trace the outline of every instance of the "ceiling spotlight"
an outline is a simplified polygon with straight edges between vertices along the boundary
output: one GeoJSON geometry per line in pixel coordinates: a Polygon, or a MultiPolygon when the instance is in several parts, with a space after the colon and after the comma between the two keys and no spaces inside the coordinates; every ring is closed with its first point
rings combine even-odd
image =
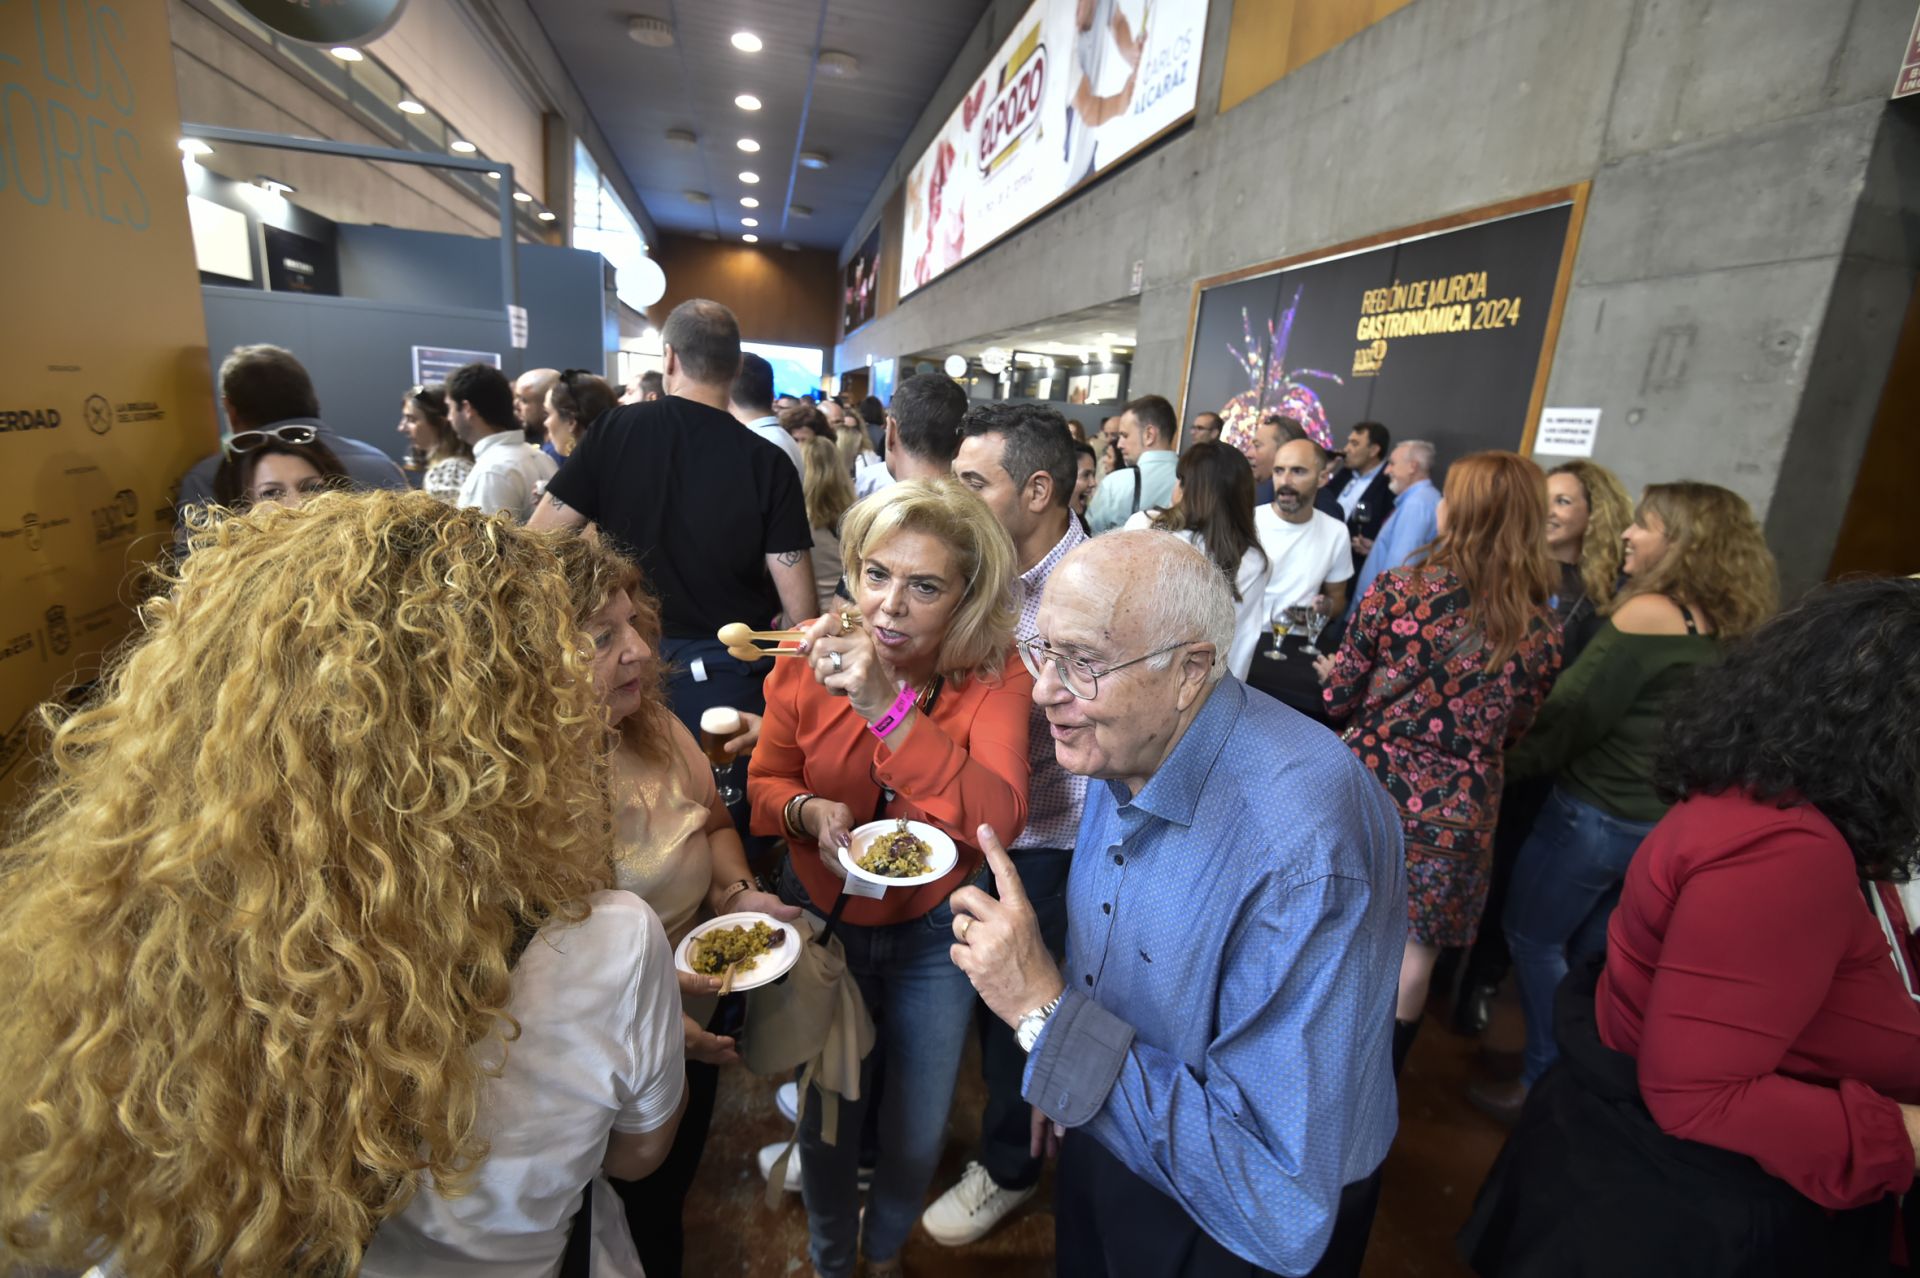
{"type": "Polygon", "coordinates": [[[524,203],[531,203],[532,197],[529,193],[522,191],[514,191],[512,197],[514,201],[524,203]]]}
{"type": "Polygon", "coordinates": [[[709,193],[690,189],[683,191],[683,198],[693,204],[703,206],[712,202],[709,193]]]}
{"type": "Polygon", "coordinates": [[[858,75],[860,63],[856,57],[843,51],[833,50],[823,50],[818,59],[818,66],[822,72],[840,78],[850,78],[858,75]]]}
{"type": "Polygon", "coordinates": [[[965,356],[956,353],[948,355],[943,364],[944,372],[951,378],[957,379],[965,375],[968,370],[969,362],[965,356]]]}
{"type": "Polygon", "coordinates": [[[735,105],[745,111],[758,111],[763,107],[760,99],[750,94],[741,94],[735,98],[735,105]]]}
{"type": "Polygon", "coordinates": [[[538,219],[544,222],[550,222],[556,220],[556,214],[548,210],[543,210],[537,214],[538,219]]]}
{"type": "Polygon", "coordinates": [[[758,219],[751,217],[742,218],[742,225],[746,227],[753,228],[759,225],[758,219]]]}
{"type": "Polygon", "coordinates": [[[760,180],[759,174],[750,171],[744,171],[739,174],[739,180],[746,184],[752,185],[757,184],[760,180]]]}
{"type": "Polygon", "coordinates": [[[644,46],[659,48],[671,47],[674,43],[674,32],[671,24],[663,19],[651,16],[636,16],[629,19],[627,29],[630,39],[644,46]]]}
{"type": "Polygon", "coordinates": [[[468,141],[457,139],[450,143],[450,149],[454,152],[462,154],[471,154],[478,151],[476,145],[468,141]]]}
{"type": "Polygon", "coordinates": [[[500,180],[502,175],[500,171],[495,170],[491,170],[486,173],[487,178],[494,180],[500,180]]]}
{"type": "Polygon", "coordinates": [[[743,242],[751,244],[759,242],[759,236],[750,232],[742,236],[743,242]]]}
{"type": "Polygon", "coordinates": [[[340,46],[331,49],[330,53],[336,58],[344,62],[359,62],[364,60],[364,56],[359,49],[347,46],[340,46]]]}
{"type": "Polygon", "coordinates": [[[829,166],[829,158],[825,153],[810,151],[799,153],[798,162],[802,167],[812,170],[822,170],[829,166]]]}
{"type": "Polygon", "coordinates": [[[731,43],[733,47],[742,52],[753,53],[759,52],[763,47],[763,43],[757,35],[747,31],[740,31],[733,34],[731,38],[731,43]]]}
{"type": "Polygon", "coordinates": [[[210,154],[214,151],[208,143],[196,138],[183,138],[178,142],[179,151],[188,156],[198,156],[210,154]]]}
{"type": "Polygon", "coordinates": [[[410,97],[403,97],[396,104],[397,109],[405,113],[415,115],[423,115],[427,113],[427,107],[410,97]]]}
{"type": "Polygon", "coordinates": [[[740,202],[743,208],[754,209],[760,207],[760,202],[757,198],[750,196],[742,198],[740,202]]]}
{"type": "Polygon", "coordinates": [[[804,205],[790,205],[788,211],[791,216],[798,218],[809,218],[813,215],[814,211],[810,206],[805,206],[804,205]]]}
{"type": "Polygon", "coordinates": [[[667,141],[677,147],[684,148],[689,148],[695,145],[698,137],[692,131],[681,128],[675,128],[667,131],[665,135],[667,141]]]}
{"type": "Polygon", "coordinates": [[[740,151],[748,153],[756,153],[761,149],[759,143],[751,138],[740,138],[736,144],[740,151]]]}

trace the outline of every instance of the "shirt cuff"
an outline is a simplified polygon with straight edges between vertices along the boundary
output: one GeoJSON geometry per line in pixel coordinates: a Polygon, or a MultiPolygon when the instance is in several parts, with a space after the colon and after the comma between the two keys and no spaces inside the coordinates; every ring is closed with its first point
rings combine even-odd
{"type": "Polygon", "coordinates": [[[1103,1107],[1116,1082],[1135,1036],[1134,1028],[1088,997],[1068,989],[1033,1046],[1023,1082],[1023,1097],[1057,1123],[1074,1128],[1088,1123],[1103,1107]]]}
{"type": "Polygon", "coordinates": [[[1865,1205],[1878,1199],[1883,1193],[1906,1194],[1915,1182],[1915,1158],[1898,1103],[1856,1080],[1845,1079],[1838,1084],[1843,1103],[1858,1124],[1854,1145],[1854,1159],[1864,1191],[1853,1205],[1865,1205]]]}

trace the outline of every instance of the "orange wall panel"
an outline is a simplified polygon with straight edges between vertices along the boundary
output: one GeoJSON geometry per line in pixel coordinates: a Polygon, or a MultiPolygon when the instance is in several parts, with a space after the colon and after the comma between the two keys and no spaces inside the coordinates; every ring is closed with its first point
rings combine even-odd
{"type": "Polygon", "coordinates": [[[1225,112],[1406,5],[1413,0],[1236,0],[1230,23],[1219,111],[1225,112]]]}
{"type": "Polygon", "coordinates": [[[839,272],[834,253],[814,250],[790,251],[758,245],[705,241],[692,236],[666,235],[656,247],[656,256],[666,276],[666,294],[648,313],[658,325],[678,303],[694,298],[709,298],[729,306],[738,318],[744,340],[830,348],[834,346],[839,320],[839,272]]]}

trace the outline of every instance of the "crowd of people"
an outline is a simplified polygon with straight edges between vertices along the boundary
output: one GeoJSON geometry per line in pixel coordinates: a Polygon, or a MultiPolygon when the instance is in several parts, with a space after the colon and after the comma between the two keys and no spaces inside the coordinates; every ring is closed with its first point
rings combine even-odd
{"type": "Polygon", "coordinates": [[[1773,558],[1744,499],[1708,482],[1654,483],[1636,501],[1604,466],[1489,451],[1451,458],[1364,421],[1330,454],[1288,417],[1266,417],[1245,452],[1220,441],[1221,416],[1140,396],[1088,435],[1044,404],[980,401],[937,372],[854,404],[782,395],[722,304],[687,301],[662,326],[663,368],[620,390],[590,371],[466,366],[401,396],[405,462],[329,427],[298,359],[267,345],[234,350],[217,378],[229,433],[182,484],[177,556],[137,631],[76,710],[48,710],[46,772],[0,854],[0,985],[12,1028],[0,1065],[0,1257],[118,1274],[682,1274],[685,1212],[725,1071],[752,1062],[756,1028],[810,996],[798,978],[742,997],[672,957],[702,921],[742,912],[794,927],[837,1007],[845,1077],[795,1070],[775,1099],[796,1137],[760,1151],[771,1192],[799,1191],[815,1275],[895,1275],[915,1225],[946,1247],[984,1239],[1052,1177],[1056,1264],[1063,1275],[1358,1275],[1397,1127],[1397,1086],[1449,952],[1460,960],[1452,1023],[1476,1034],[1510,971],[1527,1024],[1521,1075],[1475,1085],[1471,1101],[1513,1128],[1460,1236],[1480,1274],[1882,1274],[1904,1255],[1895,1220],[1920,1158],[1920,900],[1907,885],[1920,835],[1920,581],[1884,579],[1825,586],[1781,613],[1773,558]],[[873,896],[850,882],[844,854],[866,824],[930,825],[958,849],[946,871],[873,896]],[[935,1185],[967,1043],[977,1041],[986,1106],[959,1181],[935,1185]],[[780,655],[751,660],[720,630],[786,631],[780,655]]]}

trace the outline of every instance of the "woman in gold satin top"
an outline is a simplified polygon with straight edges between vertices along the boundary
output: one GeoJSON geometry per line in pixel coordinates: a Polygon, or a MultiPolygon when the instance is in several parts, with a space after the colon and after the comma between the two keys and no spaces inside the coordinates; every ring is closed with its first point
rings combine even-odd
{"type": "MultiPolygon", "coordinates": [[[[594,685],[616,734],[610,768],[616,885],[641,897],[654,909],[674,946],[705,916],[752,910],[791,921],[801,911],[756,888],[739,834],[719,797],[708,761],[692,734],[673,716],[662,694],[662,668],[655,655],[660,633],[659,606],[642,584],[637,566],[595,540],[574,537],[560,550],[577,619],[593,642],[594,685]]],[[[719,1067],[740,1060],[733,1039],[709,1032],[719,981],[680,972],[687,1065],[687,1108],[672,1150],[660,1168],[643,1180],[613,1182],[626,1206],[630,1228],[649,1278],[679,1278],[683,1247],[681,1208],[699,1163],[713,1109],[719,1067]]]]}

